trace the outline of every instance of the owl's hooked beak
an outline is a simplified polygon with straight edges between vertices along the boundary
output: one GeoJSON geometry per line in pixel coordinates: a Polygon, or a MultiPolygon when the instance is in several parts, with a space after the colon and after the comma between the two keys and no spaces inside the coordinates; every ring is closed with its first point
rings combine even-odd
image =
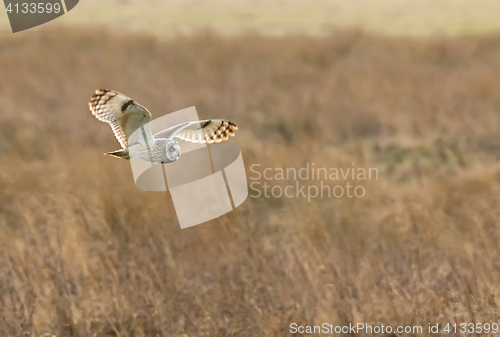
{"type": "Polygon", "coordinates": [[[181,155],[181,150],[179,145],[177,144],[175,144],[174,147],[176,149],[177,157],[175,159],[176,162],[180,157],[181,155]]]}

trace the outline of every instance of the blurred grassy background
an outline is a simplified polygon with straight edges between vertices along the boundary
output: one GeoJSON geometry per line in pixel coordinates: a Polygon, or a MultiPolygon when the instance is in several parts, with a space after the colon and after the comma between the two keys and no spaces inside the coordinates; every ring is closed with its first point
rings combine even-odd
{"type": "Polygon", "coordinates": [[[500,35],[441,37],[390,37],[356,31],[340,31],[324,36],[297,35],[265,36],[256,33],[222,36],[216,30],[165,39],[148,31],[122,33],[111,17],[108,28],[50,26],[39,30],[16,34],[0,41],[0,270],[0,330],[2,335],[121,336],[289,336],[289,323],[342,325],[361,322],[377,325],[422,325],[452,322],[497,322],[500,287],[500,137],[500,35]],[[309,161],[320,167],[378,167],[380,180],[367,182],[365,199],[278,199],[250,198],[235,211],[203,225],[180,231],[169,193],[144,193],[134,186],[129,163],[101,155],[119,147],[108,126],[96,120],[88,110],[87,101],[96,87],[111,87],[131,96],[158,116],[195,105],[201,118],[230,118],[241,128],[231,142],[241,148],[247,169],[256,162],[265,167],[302,167],[309,161]]]}
{"type": "MultiPolygon", "coordinates": [[[[497,0],[421,0],[417,1],[399,0],[355,0],[351,1],[337,0],[318,0],[311,2],[296,0],[240,0],[236,1],[224,0],[82,0],[75,9],[56,21],[46,24],[44,28],[61,24],[88,27],[111,26],[118,31],[140,30],[164,36],[172,36],[179,33],[186,33],[209,27],[220,33],[230,34],[237,33],[248,29],[267,34],[284,34],[302,32],[317,34],[326,34],[334,28],[347,29],[360,29],[381,34],[426,36],[440,34],[452,35],[467,34],[480,34],[500,30],[500,7],[497,0]]],[[[0,11],[0,28],[9,29],[6,12],[0,11]]]]}

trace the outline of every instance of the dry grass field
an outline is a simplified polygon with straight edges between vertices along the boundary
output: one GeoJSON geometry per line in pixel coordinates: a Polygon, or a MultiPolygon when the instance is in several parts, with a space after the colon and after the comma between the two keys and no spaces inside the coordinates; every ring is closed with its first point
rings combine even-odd
{"type": "MultiPolygon", "coordinates": [[[[281,35],[290,33],[305,32],[315,35],[329,33],[333,28],[348,29],[359,29],[380,34],[423,36],[442,34],[448,35],[481,34],[500,31],[500,7],[497,0],[320,0],[309,1],[297,0],[100,0],[81,0],[75,9],[57,20],[43,26],[60,27],[61,24],[79,27],[95,27],[108,26],[118,31],[139,31],[152,33],[161,36],[174,36],[179,33],[188,33],[208,27],[224,34],[232,34],[248,30],[256,30],[267,35],[281,35]]],[[[9,30],[7,13],[0,9],[0,31],[9,30]]],[[[33,30],[24,32],[30,34],[33,30]]]]}
{"type": "Polygon", "coordinates": [[[222,33],[233,33],[251,29],[267,34],[286,34],[292,32],[306,32],[316,34],[328,33],[333,27],[347,29],[355,28],[389,35],[478,34],[500,30],[500,7],[497,0],[420,0],[416,1],[402,0],[316,0],[312,2],[297,0],[236,0],[105,0],[82,0],[77,10],[62,18],[62,23],[81,26],[98,25],[104,23],[112,25],[115,29],[148,31],[162,36],[178,32],[189,32],[207,26],[222,33]]]}
{"type": "Polygon", "coordinates": [[[347,31],[324,37],[266,37],[250,34],[225,38],[209,32],[165,40],[141,33],[121,35],[100,30],[67,29],[59,33],[22,34],[0,41],[0,311],[0,335],[11,336],[291,336],[289,324],[311,325],[326,322],[338,325],[361,322],[394,326],[499,321],[500,295],[500,37],[411,38],[380,37],[347,31]],[[129,163],[101,155],[119,147],[108,126],[95,120],[86,105],[95,88],[107,87],[122,91],[148,107],[155,117],[195,105],[201,118],[230,117],[240,128],[231,143],[241,148],[249,178],[253,176],[248,167],[257,163],[265,167],[302,167],[309,161],[319,167],[373,167],[379,169],[379,180],[366,182],[365,198],[268,199],[251,197],[235,211],[202,225],[180,231],[169,193],[146,193],[135,188],[129,163]]]}

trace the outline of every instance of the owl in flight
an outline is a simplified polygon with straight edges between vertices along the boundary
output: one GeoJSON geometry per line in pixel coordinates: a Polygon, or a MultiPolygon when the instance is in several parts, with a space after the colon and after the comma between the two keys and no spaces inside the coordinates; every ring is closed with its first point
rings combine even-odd
{"type": "Polygon", "coordinates": [[[121,145],[122,149],[104,154],[126,159],[135,158],[156,163],[173,163],[180,157],[181,153],[179,143],[173,138],[177,138],[194,143],[217,143],[228,140],[238,128],[235,124],[227,120],[217,119],[187,122],[176,125],[157,133],[153,135],[150,127],[151,113],[144,107],[121,93],[112,90],[98,89],[91,98],[89,105],[91,111],[95,117],[101,121],[109,123],[115,136],[121,145]]]}

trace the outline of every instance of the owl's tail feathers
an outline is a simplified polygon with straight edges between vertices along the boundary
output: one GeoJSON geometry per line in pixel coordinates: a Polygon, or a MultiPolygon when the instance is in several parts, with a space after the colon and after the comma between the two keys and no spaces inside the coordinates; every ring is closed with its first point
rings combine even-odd
{"type": "Polygon", "coordinates": [[[121,149],[113,152],[105,153],[103,154],[106,155],[107,155],[119,158],[126,159],[130,159],[130,157],[128,149],[121,149]]]}

